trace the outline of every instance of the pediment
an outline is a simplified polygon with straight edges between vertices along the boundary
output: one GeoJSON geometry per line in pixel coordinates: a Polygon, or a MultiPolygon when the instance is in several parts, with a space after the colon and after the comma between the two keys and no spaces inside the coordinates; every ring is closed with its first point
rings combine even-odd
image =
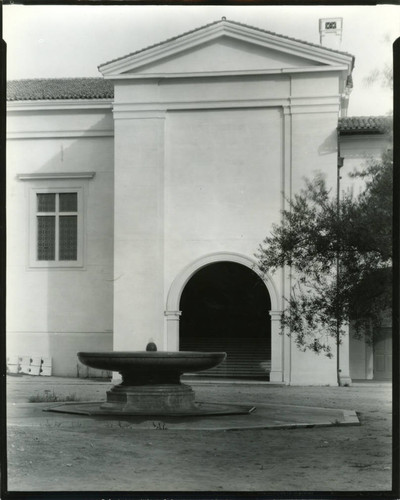
{"type": "Polygon", "coordinates": [[[99,66],[100,70],[106,78],[123,78],[136,77],[200,75],[257,73],[261,72],[298,71],[305,69],[335,68],[351,72],[353,61],[352,56],[329,49],[229,21],[223,20],[166,41],[99,66]]]}
{"type": "Polygon", "coordinates": [[[214,40],[209,41],[193,48],[187,49],[181,52],[124,72],[124,74],[134,73],[157,74],[197,73],[230,72],[236,72],[258,71],[282,68],[298,68],[312,66],[320,63],[270,48],[266,48],[227,36],[222,36],[214,40]]]}

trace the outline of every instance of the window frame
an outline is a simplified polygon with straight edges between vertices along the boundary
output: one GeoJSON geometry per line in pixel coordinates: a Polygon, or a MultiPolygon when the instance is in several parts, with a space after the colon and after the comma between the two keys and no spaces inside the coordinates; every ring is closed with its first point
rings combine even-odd
{"type": "MultiPolygon", "coordinates": [[[[31,187],[30,192],[30,208],[29,212],[30,216],[29,225],[29,268],[54,268],[58,269],[79,268],[83,268],[84,264],[84,191],[83,186],[74,186],[64,187],[31,187]],[[77,193],[77,260],[59,260],[58,249],[59,242],[56,241],[56,256],[55,260],[38,260],[38,233],[37,218],[40,213],[37,208],[37,194],[61,194],[64,193],[77,193]]],[[[59,227],[56,227],[56,240],[57,240],[59,232],[59,227]]]]}

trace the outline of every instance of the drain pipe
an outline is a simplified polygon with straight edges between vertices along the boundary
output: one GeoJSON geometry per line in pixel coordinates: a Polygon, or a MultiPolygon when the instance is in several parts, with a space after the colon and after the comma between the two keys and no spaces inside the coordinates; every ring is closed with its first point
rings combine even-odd
{"type": "MultiPolygon", "coordinates": [[[[337,381],[339,387],[341,384],[341,379],[340,375],[341,371],[340,366],[340,334],[339,305],[340,283],[340,243],[338,239],[337,244],[336,269],[336,283],[337,305],[336,346],[336,358],[337,364],[336,368],[337,372],[337,381]]],[[[340,179],[341,181],[340,169],[343,167],[344,161],[340,154],[340,133],[338,128],[337,131],[337,200],[336,199],[337,206],[337,223],[339,223],[340,217],[340,179]]]]}

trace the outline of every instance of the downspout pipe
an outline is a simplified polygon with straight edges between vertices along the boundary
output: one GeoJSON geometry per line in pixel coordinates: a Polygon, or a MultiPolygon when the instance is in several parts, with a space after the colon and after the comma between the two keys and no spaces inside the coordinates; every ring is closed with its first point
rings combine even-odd
{"type": "MultiPolygon", "coordinates": [[[[344,160],[340,153],[340,133],[337,127],[337,194],[336,207],[337,211],[336,215],[338,224],[340,217],[340,187],[341,173],[340,171],[344,164],[344,160]]],[[[340,373],[341,375],[340,362],[340,330],[339,309],[337,309],[336,342],[336,359],[337,363],[336,367],[337,375],[337,380],[338,386],[341,386],[341,380],[340,373]]],[[[340,285],[340,242],[338,241],[337,249],[336,262],[336,284],[337,304],[337,308],[339,303],[340,285]]]]}

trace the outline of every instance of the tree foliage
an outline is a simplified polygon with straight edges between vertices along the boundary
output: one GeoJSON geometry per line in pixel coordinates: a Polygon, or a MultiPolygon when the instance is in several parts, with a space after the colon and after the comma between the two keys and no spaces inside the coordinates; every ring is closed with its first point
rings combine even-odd
{"type": "MultiPolygon", "coordinates": [[[[369,73],[363,80],[364,85],[370,87],[376,84],[379,84],[381,88],[393,90],[393,64],[392,60],[388,61],[381,62],[379,67],[373,68],[369,73]]],[[[383,41],[386,46],[392,47],[392,40],[390,34],[387,32],[383,41]]]]}
{"type": "Polygon", "coordinates": [[[332,356],[329,337],[339,340],[345,333],[345,326],[350,321],[354,324],[356,333],[365,335],[372,341],[375,329],[381,324],[382,312],[391,308],[392,209],[392,181],[393,165],[391,152],[386,152],[379,161],[370,161],[362,171],[354,172],[352,176],[364,180],[362,191],[356,196],[349,190],[341,194],[339,205],[335,192],[327,188],[324,177],[320,175],[311,180],[306,180],[304,189],[288,201],[288,209],[283,211],[281,223],[273,226],[271,233],[260,246],[257,255],[260,271],[273,273],[286,266],[290,271],[291,287],[281,319],[282,329],[291,332],[299,348],[303,350],[309,349],[332,356]]]}
{"type": "Polygon", "coordinates": [[[384,63],[383,67],[379,69],[377,67],[373,70],[365,77],[363,81],[366,86],[371,86],[377,83],[384,89],[393,89],[393,72],[392,65],[388,63],[384,63]]]}

